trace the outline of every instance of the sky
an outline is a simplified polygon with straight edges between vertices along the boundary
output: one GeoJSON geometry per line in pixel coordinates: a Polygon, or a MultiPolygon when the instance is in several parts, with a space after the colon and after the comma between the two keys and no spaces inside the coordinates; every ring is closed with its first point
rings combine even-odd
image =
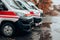
{"type": "Polygon", "coordinates": [[[58,5],[60,4],[60,0],[52,0],[53,2],[53,4],[58,5]]]}

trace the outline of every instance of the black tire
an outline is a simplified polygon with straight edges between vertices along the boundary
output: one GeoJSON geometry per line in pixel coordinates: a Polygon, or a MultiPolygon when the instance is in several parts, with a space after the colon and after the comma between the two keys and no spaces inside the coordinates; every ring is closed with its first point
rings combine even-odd
{"type": "MultiPolygon", "coordinates": [[[[1,31],[2,35],[7,37],[11,37],[15,35],[15,28],[13,24],[9,22],[4,23],[1,27],[1,31]],[[9,28],[13,29],[12,30],[12,33],[8,35],[7,33],[6,35],[7,32],[5,34],[4,31],[5,26],[6,27],[9,26],[9,28]]],[[[8,31],[9,29],[7,30],[7,28],[5,29],[8,31]]],[[[10,30],[10,31],[11,31],[11,30],[10,30]]]]}

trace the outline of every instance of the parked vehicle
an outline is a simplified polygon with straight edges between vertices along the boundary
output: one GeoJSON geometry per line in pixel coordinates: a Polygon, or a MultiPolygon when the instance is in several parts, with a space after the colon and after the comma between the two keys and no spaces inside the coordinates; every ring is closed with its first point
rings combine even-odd
{"type": "Polygon", "coordinates": [[[25,9],[26,10],[31,11],[34,21],[34,26],[39,26],[37,25],[35,24],[41,24],[39,23],[43,20],[40,18],[40,15],[44,12],[42,10],[37,8],[32,2],[28,2],[21,0],[15,0],[16,4],[20,6],[18,7],[21,7],[25,9]]]}
{"type": "Polygon", "coordinates": [[[33,8],[37,10],[32,10],[35,14],[36,16],[34,18],[35,25],[38,24],[36,25],[40,25],[40,23],[42,20],[42,18],[41,18],[43,15],[43,11],[36,6],[35,5],[34,3],[29,1],[30,2],[27,2],[28,5],[33,8]]]}
{"type": "Polygon", "coordinates": [[[31,26],[33,22],[33,17],[31,16],[27,16],[25,15],[32,12],[25,10],[21,8],[17,5],[16,4],[14,1],[15,0],[0,0],[0,29],[1,33],[5,36],[9,36],[7,37],[13,36],[16,32],[17,31],[23,31],[30,32],[31,30],[31,26]]]}

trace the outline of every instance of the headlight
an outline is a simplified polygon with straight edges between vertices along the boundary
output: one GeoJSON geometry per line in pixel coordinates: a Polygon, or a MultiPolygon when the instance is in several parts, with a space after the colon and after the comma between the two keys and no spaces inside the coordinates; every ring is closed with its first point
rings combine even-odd
{"type": "Polygon", "coordinates": [[[30,14],[25,14],[26,17],[33,16],[30,14]]]}
{"type": "Polygon", "coordinates": [[[24,15],[26,16],[30,17],[28,16],[34,16],[34,12],[30,12],[24,15]]]}

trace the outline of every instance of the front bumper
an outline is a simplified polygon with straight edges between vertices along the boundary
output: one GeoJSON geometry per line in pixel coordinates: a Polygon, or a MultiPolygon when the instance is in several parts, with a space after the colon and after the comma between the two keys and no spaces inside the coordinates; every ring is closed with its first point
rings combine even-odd
{"type": "Polygon", "coordinates": [[[39,26],[41,21],[43,20],[40,18],[33,18],[34,22],[32,26],[33,27],[39,26]]]}
{"type": "Polygon", "coordinates": [[[18,28],[19,29],[22,31],[26,31],[27,32],[31,31],[31,26],[33,22],[33,19],[19,19],[16,23],[16,25],[18,28]]]}
{"type": "Polygon", "coordinates": [[[34,18],[34,23],[39,23],[43,20],[41,18],[34,18]]]}

